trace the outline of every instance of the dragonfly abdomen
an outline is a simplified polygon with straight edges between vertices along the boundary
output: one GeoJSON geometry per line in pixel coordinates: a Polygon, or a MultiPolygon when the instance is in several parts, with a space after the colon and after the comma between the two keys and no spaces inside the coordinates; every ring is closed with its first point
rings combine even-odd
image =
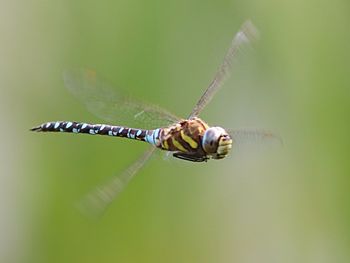
{"type": "Polygon", "coordinates": [[[121,137],[143,141],[145,141],[149,143],[157,146],[158,141],[158,137],[154,137],[159,134],[159,129],[153,130],[147,130],[131,128],[120,126],[116,126],[104,124],[92,124],[80,122],[64,121],[57,121],[51,122],[44,123],[39,126],[35,127],[31,129],[32,131],[43,132],[60,132],[77,133],[81,133],[93,135],[103,135],[121,137]]]}

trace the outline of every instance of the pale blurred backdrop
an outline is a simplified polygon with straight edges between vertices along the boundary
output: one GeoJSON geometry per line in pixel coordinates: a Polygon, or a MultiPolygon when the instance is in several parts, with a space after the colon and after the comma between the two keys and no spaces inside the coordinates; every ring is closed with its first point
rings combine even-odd
{"type": "Polygon", "coordinates": [[[350,262],[350,138],[350,5],[347,0],[245,1],[226,0],[214,1],[144,1],[140,0],[94,1],[41,1],[37,0],[3,1],[0,10],[0,117],[1,123],[0,226],[0,262],[76,262],[308,262],[350,262]],[[166,108],[185,118],[211,80],[225,53],[233,36],[248,17],[260,31],[261,37],[255,48],[241,58],[232,76],[201,116],[211,124],[227,127],[254,127],[272,130],[283,138],[284,146],[278,150],[263,146],[234,150],[228,159],[199,164],[165,159],[159,153],[139,173],[99,221],[88,220],[75,209],[74,203],[94,186],[126,168],[147,148],[145,144],[115,138],[65,134],[41,134],[29,132],[29,128],[45,121],[62,120],[77,120],[91,122],[104,122],[91,114],[64,87],[62,73],[65,68],[80,67],[94,68],[118,88],[122,87],[137,96],[166,108]]]}

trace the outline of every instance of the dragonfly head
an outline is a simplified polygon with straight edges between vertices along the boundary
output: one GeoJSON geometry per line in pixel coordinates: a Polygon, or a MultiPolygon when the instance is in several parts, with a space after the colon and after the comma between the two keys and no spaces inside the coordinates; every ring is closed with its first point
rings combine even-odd
{"type": "Polygon", "coordinates": [[[220,159],[224,158],[232,147],[232,140],[228,133],[222,128],[220,127],[209,127],[205,132],[202,141],[202,146],[205,152],[209,155],[214,159],[220,159]]]}

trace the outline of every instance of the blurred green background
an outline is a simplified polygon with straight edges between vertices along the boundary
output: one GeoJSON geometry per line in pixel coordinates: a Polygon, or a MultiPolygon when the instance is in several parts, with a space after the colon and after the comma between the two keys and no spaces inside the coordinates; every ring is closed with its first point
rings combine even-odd
{"type": "Polygon", "coordinates": [[[349,117],[350,109],[350,8],[347,0],[291,1],[139,1],[52,1],[2,1],[0,16],[0,80],[1,152],[0,203],[0,262],[260,262],[350,262],[350,161],[349,117]],[[91,114],[64,87],[62,77],[63,69],[80,66],[94,68],[111,82],[146,100],[164,107],[181,116],[186,116],[213,76],[224,55],[233,35],[248,17],[260,30],[261,38],[254,51],[242,59],[232,76],[201,116],[210,123],[230,127],[254,127],[270,129],[284,137],[284,148],[276,151],[237,150],[227,159],[200,164],[166,160],[156,155],[130,184],[99,221],[91,221],[80,215],[73,204],[95,185],[124,169],[140,155],[147,145],[130,141],[95,136],[30,133],[28,128],[46,121],[61,120],[102,121],[91,114]]]}

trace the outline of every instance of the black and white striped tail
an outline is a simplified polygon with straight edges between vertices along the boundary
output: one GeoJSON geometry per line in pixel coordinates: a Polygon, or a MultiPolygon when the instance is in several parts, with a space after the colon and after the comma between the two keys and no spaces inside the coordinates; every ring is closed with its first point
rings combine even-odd
{"type": "Polygon", "coordinates": [[[31,131],[44,132],[58,132],[79,133],[83,133],[93,135],[104,135],[121,137],[139,140],[148,142],[155,145],[158,140],[155,135],[159,136],[159,129],[153,130],[147,130],[130,128],[119,126],[115,126],[103,124],[92,124],[76,122],[64,121],[57,121],[55,122],[50,122],[44,123],[39,126],[32,128],[31,131]]]}

